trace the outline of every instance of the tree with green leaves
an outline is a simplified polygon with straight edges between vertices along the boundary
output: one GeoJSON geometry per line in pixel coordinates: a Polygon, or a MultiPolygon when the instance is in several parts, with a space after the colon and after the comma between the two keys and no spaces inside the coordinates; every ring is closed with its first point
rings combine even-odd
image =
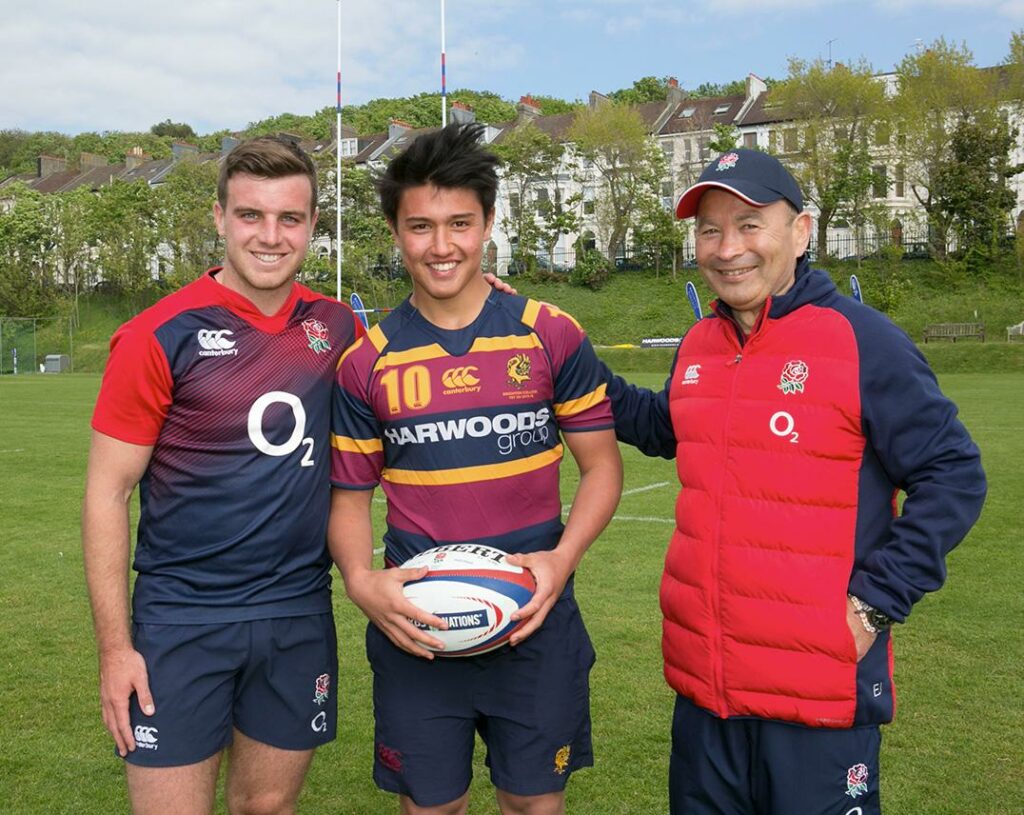
{"type": "MultiPolygon", "coordinates": [[[[538,208],[533,200],[540,183],[557,182],[558,171],[563,159],[564,147],[538,128],[532,121],[526,120],[506,133],[503,139],[491,147],[501,160],[502,185],[508,197],[508,204],[499,226],[513,250],[513,262],[528,271],[535,271],[537,263],[536,252],[539,245],[547,242],[542,224],[538,222],[538,208]]],[[[542,207],[540,216],[542,220],[555,213],[542,207]]],[[[558,240],[556,233],[552,246],[558,240]]]]}
{"type": "Polygon", "coordinates": [[[582,226],[581,208],[582,202],[582,194],[576,192],[563,199],[563,192],[556,176],[553,197],[541,201],[538,208],[540,220],[539,229],[541,243],[552,266],[556,265],[555,249],[560,238],[578,232],[582,226]]]}
{"type": "Polygon", "coordinates": [[[47,254],[52,258],[61,282],[61,288],[68,298],[68,313],[77,326],[79,297],[97,282],[99,269],[96,260],[96,248],[99,232],[96,194],[84,185],[70,191],[41,197],[45,219],[54,227],[53,242],[47,254]]]}
{"type": "Polygon", "coordinates": [[[157,136],[164,136],[176,139],[195,139],[197,136],[191,126],[186,123],[178,123],[172,122],[169,118],[161,122],[153,125],[150,129],[150,133],[157,136]]]}
{"type": "Polygon", "coordinates": [[[48,155],[66,159],[71,157],[71,137],[55,132],[30,132],[14,129],[0,130],[0,179],[16,174],[35,171],[37,158],[42,155],[48,155]]]}
{"type": "Polygon", "coordinates": [[[0,268],[4,269],[0,277],[0,315],[23,317],[48,315],[56,308],[56,288],[54,284],[54,264],[48,250],[56,243],[57,233],[54,223],[45,217],[44,197],[20,183],[4,189],[5,206],[0,207],[0,268]]]}
{"type": "Polygon", "coordinates": [[[953,131],[948,159],[937,165],[933,191],[937,209],[948,217],[960,247],[991,259],[997,252],[1000,240],[1011,232],[1010,214],[1017,199],[1008,184],[1009,178],[1021,172],[1024,166],[1011,164],[1009,157],[1017,136],[1002,115],[996,114],[990,117],[958,120],[953,131]]]}
{"type": "Polygon", "coordinates": [[[608,103],[579,112],[567,134],[583,164],[583,172],[593,171],[602,183],[595,207],[599,229],[606,245],[608,258],[613,260],[624,247],[628,232],[643,209],[644,199],[657,199],[660,184],[666,172],[664,154],[647,132],[647,127],[637,111],[627,106],[615,103],[608,103]]]}
{"type": "MultiPolygon", "coordinates": [[[[348,270],[389,280],[393,250],[393,241],[389,227],[380,208],[379,198],[371,171],[364,167],[356,167],[346,162],[342,169],[342,239],[343,279],[348,270]]],[[[321,212],[316,231],[334,237],[336,223],[333,204],[335,193],[333,168],[321,189],[325,192],[321,197],[321,212]]]]}
{"type": "Polygon", "coordinates": [[[202,162],[187,160],[178,163],[168,174],[165,180],[155,191],[155,210],[158,214],[158,226],[161,242],[158,250],[161,278],[176,287],[192,281],[221,259],[220,241],[213,218],[212,207],[215,201],[218,170],[217,162],[202,162]]]}
{"type": "Polygon", "coordinates": [[[715,122],[713,126],[713,134],[710,139],[708,146],[713,154],[717,154],[724,153],[737,147],[740,135],[740,132],[733,126],[729,124],[715,122]]]}
{"type": "MultiPolygon", "coordinates": [[[[740,79],[724,83],[715,83],[705,82],[700,84],[696,88],[689,92],[689,96],[696,98],[702,98],[722,96],[743,95],[746,91],[746,79],[740,79]]],[[[765,81],[771,86],[776,80],[768,79],[765,81]]]]}
{"type": "Polygon", "coordinates": [[[681,252],[689,232],[690,220],[676,220],[673,209],[666,209],[659,201],[645,197],[642,204],[637,226],[634,230],[634,246],[646,263],[653,267],[657,277],[666,262],[670,267],[675,280],[681,252]]]}
{"type": "Polygon", "coordinates": [[[1024,28],[1011,33],[1009,45],[1009,51],[1005,61],[1007,77],[1003,91],[1003,98],[1019,111],[1024,104],[1024,28]]]}
{"type": "Polygon", "coordinates": [[[609,98],[619,103],[633,105],[649,102],[666,100],[669,77],[658,78],[653,76],[647,76],[633,82],[633,87],[614,91],[608,94],[609,98]]]}
{"type": "Polygon", "coordinates": [[[790,168],[799,183],[806,198],[818,208],[817,243],[819,257],[827,254],[827,231],[836,216],[843,210],[856,219],[874,179],[870,171],[869,143],[888,129],[884,86],[875,79],[871,66],[864,61],[852,66],[837,64],[831,67],[819,59],[809,63],[795,58],[790,60],[787,80],[770,90],[770,100],[778,104],[786,118],[796,122],[803,132],[803,143],[790,168]]]}
{"type": "Polygon", "coordinates": [[[151,266],[160,238],[157,216],[157,197],[145,181],[130,182],[116,180],[95,192],[96,250],[96,261],[106,282],[133,298],[152,286],[154,281],[151,266]]]}
{"type": "Polygon", "coordinates": [[[945,168],[953,158],[954,137],[961,123],[983,125],[998,116],[998,96],[993,73],[978,70],[966,45],[954,45],[940,38],[924,50],[907,56],[896,69],[900,90],[893,101],[896,114],[899,148],[906,161],[907,179],[912,193],[925,212],[929,231],[929,248],[935,258],[945,257],[955,216],[947,204],[949,197],[942,187],[949,176],[945,168]]]}

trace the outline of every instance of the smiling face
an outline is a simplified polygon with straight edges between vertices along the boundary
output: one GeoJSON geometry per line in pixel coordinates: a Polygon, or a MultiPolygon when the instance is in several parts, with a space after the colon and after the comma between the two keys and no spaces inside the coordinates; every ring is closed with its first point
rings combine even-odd
{"type": "Polygon", "coordinates": [[[477,193],[468,188],[443,188],[429,184],[407,188],[402,192],[392,233],[413,283],[412,302],[428,319],[445,327],[460,327],[474,320],[490,290],[481,273],[483,246],[490,237],[493,215],[485,216],[477,193]]]}
{"type": "Polygon", "coordinates": [[[704,193],[699,202],[696,219],[696,259],[703,276],[716,295],[730,307],[744,332],[750,333],[768,297],[785,293],[794,284],[796,262],[808,246],[811,219],[807,213],[796,214],[788,203],[779,201],[763,207],[755,207],[728,192],[713,189],[704,193]]]}
{"type": "Polygon", "coordinates": [[[264,313],[273,314],[284,304],[291,290],[291,285],[304,259],[318,214],[311,210],[311,184],[305,175],[290,175],[277,178],[261,178],[245,173],[238,173],[229,178],[225,205],[214,203],[214,216],[218,232],[225,240],[224,268],[217,278],[222,284],[248,298],[264,313]]]}

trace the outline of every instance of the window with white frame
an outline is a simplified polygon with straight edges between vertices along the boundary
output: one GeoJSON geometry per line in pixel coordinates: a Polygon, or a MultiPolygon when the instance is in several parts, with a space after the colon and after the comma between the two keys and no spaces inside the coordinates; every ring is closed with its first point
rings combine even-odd
{"type": "Polygon", "coordinates": [[[550,198],[548,189],[543,187],[536,190],[535,195],[536,215],[541,216],[546,215],[549,209],[549,204],[550,198]]]}
{"type": "Polygon", "coordinates": [[[883,199],[887,197],[888,190],[887,169],[885,165],[875,165],[872,169],[872,194],[875,199],[883,199]]]}
{"type": "Polygon", "coordinates": [[[593,188],[585,187],[583,190],[583,215],[593,215],[595,211],[594,192],[593,188]]]}

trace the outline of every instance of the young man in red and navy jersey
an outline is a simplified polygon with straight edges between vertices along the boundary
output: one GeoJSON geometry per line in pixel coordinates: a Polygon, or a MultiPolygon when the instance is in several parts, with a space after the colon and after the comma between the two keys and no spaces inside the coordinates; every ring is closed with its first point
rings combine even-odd
{"type": "Polygon", "coordinates": [[[891,720],[894,709],[891,626],[905,621],[915,602],[944,583],[946,554],[967,534],[980,512],[987,488],[977,449],[921,354],[906,335],[881,314],[839,293],[826,273],[811,268],[806,254],[811,226],[797,182],[773,156],[738,148],[714,160],[677,204],[677,218],[694,217],[697,264],[716,297],[711,317],[699,321],[684,337],[664,390],[655,394],[611,377],[608,384],[619,438],[650,454],[676,459],[681,488],[661,586],[665,677],[677,694],[670,773],[670,802],[673,815],[708,815],[725,812],[770,815],[878,815],[880,723],[891,720]],[[900,512],[894,511],[899,490],[907,496],[900,512]]]}
{"type": "Polygon", "coordinates": [[[83,547],[98,648],[103,719],[125,761],[133,813],[212,813],[222,751],[229,752],[226,798],[230,813],[292,813],[315,747],[335,735],[337,659],[327,547],[330,398],[337,360],[363,332],[351,309],[295,283],[317,216],[316,172],[308,156],[287,140],[263,137],[238,145],[222,163],[213,218],[226,246],[224,264],[135,317],[116,331],[95,412],[83,515],[83,547]],[[126,580],[130,548],[129,501],[138,484],[141,511],[133,566],[137,573],[130,613],[126,580]]]}
{"type": "Polygon", "coordinates": [[[479,145],[480,127],[455,125],[419,138],[390,164],[380,183],[382,206],[413,283],[413,294],[342,357],[334,405],[330,545],[350,597],[368,616],[367,654],[373,668],[376,727],[374,779],[380,788],[399,794],[404,815],[457,815],[466,812],[475,734],[483,736],[502,814],[549,815],[564,812],[564,788],[571,771],[592,764],[588,677],[595,655],[573,596],[573,573],[584,553],[613,515],[621,487],[621,464],[597,358],[579,324],[553,306],[491,290],[481,273],[482,252],[493,224],[497,159],[479,145]],[[412,605],[402,595],[403,582],[423,576],[426,570],[374,569],[370,506],[375,486],[381,484],[388,502],[384,563],[391,568],[440,543],[479,542],[513,553],[509,561],[532,570],[538,586],[534,599],[517,614],[528,621],[503,649],[469,658],[436,658],[426,645],[441,646],[424,628],[444,623],[412,605]],[[580,467],[580,482],[564,525],[558,484],[564,442],[580,467]]]}

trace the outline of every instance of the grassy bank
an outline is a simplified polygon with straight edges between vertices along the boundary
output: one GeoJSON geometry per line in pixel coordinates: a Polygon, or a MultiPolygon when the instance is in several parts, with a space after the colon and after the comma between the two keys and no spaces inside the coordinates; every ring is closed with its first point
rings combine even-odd
{"type": "MultiPolygon", "coordinates": [[[[839,262],[827,268],[842,292],[849,292],[849,275],[858,274],[866,303],[886,313],[918,342],[926,325],[938,322],[981,322],[985,326],[987,341],[932,342],[921,347],[938,372],[995,372],[1024,370],[1024,343],[1007,344],[1006,327],[1024,320],[1024,285],[1015,266],[996,267],[985,274],[952,273],[949,268],[927,261],[907,261],[895,266],[881,262],[839,262]]],[[[542,280],[519,277],[509,279],[521,293],[559,305],[582,323],[597,346],[637,344],[645,337],[681,336],[695,321],[685,296],[685,282],[692,279],[704,304],[713,298],[696,269],[683,269],[674,279],[669,272],[616,272],[599,291],[569,285],[564,277],[542,280]]],[[[109,339],[116,327],[158,296],[156,292],[130,299],[110,294],[94,294],[81,298],[78,323],[73,336],[74,371],[99,373],[105,364],[109,339]]],[[[656,372],[667,371],[672,352],[661,350],[608,349],[600,352],[614,368],[656,372]]],[[[379,292],[363,289],[362,296],[370,306],[393,306],[408,293],[407,280],[393,281],[379,292]]],[[[40,329],[39,355],[67,352],[67,322],[40,329]]],[[[330,283],[324,291],[334,293],[330,283]]]]}

